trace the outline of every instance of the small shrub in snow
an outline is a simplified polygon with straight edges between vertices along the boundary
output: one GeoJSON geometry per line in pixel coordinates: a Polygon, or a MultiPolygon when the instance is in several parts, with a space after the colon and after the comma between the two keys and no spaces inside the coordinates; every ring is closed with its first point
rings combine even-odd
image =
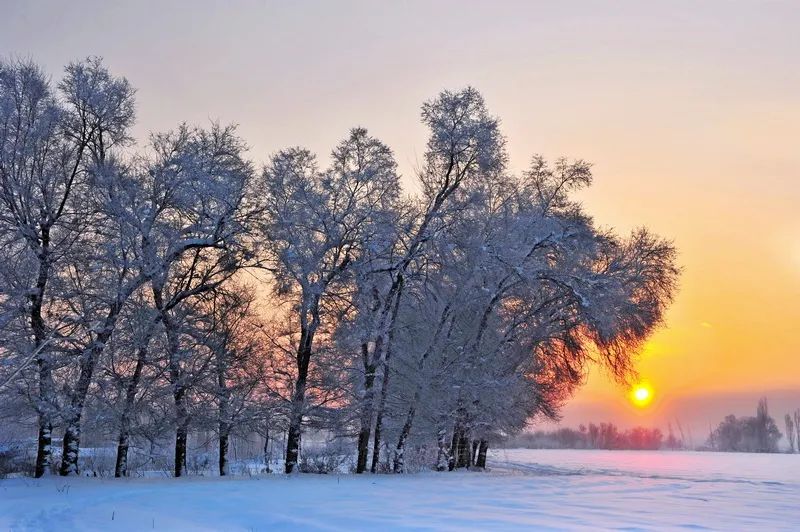
{"type": "Polygon", "coordinates": [[[14,474],[33,474],[30,458],[23,447],[17,444],[10,444],[8,445],[0,445],[0,478],[5,478],[14,474]]]}

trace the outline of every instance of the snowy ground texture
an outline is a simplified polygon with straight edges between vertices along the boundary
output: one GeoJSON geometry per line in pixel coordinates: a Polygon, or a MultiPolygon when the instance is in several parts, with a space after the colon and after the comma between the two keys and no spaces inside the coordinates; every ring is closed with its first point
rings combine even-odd
{"type": "Polygon", "coordinates": [[[490,472],[429,473],[413,475],[307,475],[220,479],[199,477],[180,479],[18,479],[0,480],[0,530],[268,530],[441,529],[445,530],[576,529],[586,528],[653,529],[800,530],[800,455],[762,455],[674,452],[501,450],[493,452],[490,472]]]}

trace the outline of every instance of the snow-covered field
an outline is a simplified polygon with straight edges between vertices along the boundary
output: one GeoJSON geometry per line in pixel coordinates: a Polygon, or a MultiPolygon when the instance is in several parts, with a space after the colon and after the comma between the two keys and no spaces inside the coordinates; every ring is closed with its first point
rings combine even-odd
{"type": "Polygon", "coordinates": [[[375,529],[472,529],[495,530],[535,528],[571,529],[587,528],[662,529],[695,528],[754,530],[800,529],[800,455],[760,455],[672,452],[501,450],[493,452],[490,472],[429,473],[414,475],[307,475],[220,479],[199,477],[180,479],[13,479],[0,481],[0,530],[239,530],[314,529],[334,530],[375,529]]]}

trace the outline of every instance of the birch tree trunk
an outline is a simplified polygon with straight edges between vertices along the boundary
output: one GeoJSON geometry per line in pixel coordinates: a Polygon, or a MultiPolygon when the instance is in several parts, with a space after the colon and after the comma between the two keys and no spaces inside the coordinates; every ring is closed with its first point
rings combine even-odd
{"type": "Polygon", "coordinates": [[[128,475],[128,456],[130,432],[131,423],[135,404],[136,395],[146,361],[150,343],[157,324],[161,319],[159,315],[150,325],[145,334],[137,351],[135,368],[130,380],[126,389],[125,400],[120,421],[120,428],[115,469],[115,478],[123,477],[128,475]]]}
{"type": "Polygon", "coordinates": [[[86,399],[92,380],[96,365],[113,333],[116,322],[125,300],[132,290],[119,294],[108,311],[102,328],[90,345],[85,348],[81,356],[80,372],[76,386],[71,394],[70,403],[65,413],[66,423],[63,441],[62,460],[59,474],[63,476],[80,474],[78,465],[81,433],[81,420],[86,399]]]}
{"type": "Polygon", "coordinates": [[[173,397],[175,406],[176,420],[176,434],[174,458],[174,477],[180,477],[185,473],[186,469],[189,416],[186,401],[186,387],[180,382],[181,378],[180,371],[175,369],[177,362],[175,362],[170,369],[171,377],[173,381],[173,397]]]}
{"type": "Polygon", "coordinates": [[[305,395],[309,368],[313,345],[313,340],[319,321],[318,310],[315,306],[312,310],[312,321],[308,324],[307,315],[301,316],[301,336],[296,359],[298,372],[292,399],[292,405],[287,436],[287,442],[285,462],[285,470],[287,474],[292,473],[298,465],[302,434],[302,421],[305,404],[305,395]]]}
{"type": "Polygon", "coordinates": [[[120,427],[115,468],[115,478],[127,476],[128,472],[127,468],[130,430],[131,421],[138,386],[144,366],[149,342],[149,336],[148,341],[138,350],[136,364],[133,374],[126,390],[125,401],[120,421],[120,427]]]}
{"type": "Polygon", "coordinates": [[[442,472],[448,469],[450,459],[449,456],[449,451],[447,447],[447,431],[442,425],[438,431],[437,442],[438,448],[436,470],[442,472]]]}
{"type": "Polygon", "coordinates": [[[486,465],[486,461],[488,448],[488,441],[482,438],[479,443],[478,452],[477,457],[475,463],[476,467],[485,469],[486,465]]]}
{"type": "Polygon", "coordinates": [[[397,320],[402,293],[403,283],[403,278],[401,274],[399,277],[399,285],[390,321],[390,329],[388,335],[386,347],[386,353],[383,362],[383,376],[379,402],[377,408],[374,434],[371,472],[376,473],[379,464],[381,437],[383,418],[388,394],[389,380],[390,382],[391,361],[395,327],[394,326],[397,320]]]}
{"type": "MultiPolygon", "coordinates": [[[[360,474],[365,471],[367,466],[369,442],[373,417],[374,389],[374,385],[376,366],[370,359],[368,346],[365,343],[362,347],[362,352],[365,375],[365,379],[364,383],[365,387],[361,408],[360,427],[358,442],[358,452],[356,469],[356,473],[360,474]]],[[[382,348],[380,336],[375,346],[374,352],[378,352],[382,348]]]]}
{"type": "Polygon", "coordinates": [[[405,448],[407,440],[411,430],[416,410],[416,404],[419,399],[417,394],[415,396],[414,401],[407,414],[406,419],[401,431],[396,448],[395,457],[393,467],[394,473],[402,473],[405,469],[405,448]]]}
{"type": "Polygon", "coordinates": [[[219,393],[219,419],[218,423],[219,435],[219,472],[220,476],[224,476],[229,473],[229,469],[227,457],[229,442],[229,436],[231,429],[231,423],[229,417],[229,411],[230,393],[227,386],[226,366],[223,360],[218,360],[217,367],[217,373],[219,393]]]}
{"type": "Polygon", "coordinates": [[[373,448],[371,465],[370,470],[371,473],[376,473],[378,468],[380,456],[380,449],[383,418],[387,397],[389,381],[389,353],[387,350],[387,359],[384,363],[382,384],[375,418],[375,426],[373,438],[373,448]]]}
{"type": "Polygon", "coordinates": [[[227,456],[229,445],[229,436],[231,427],[229,423],[220,421],[219,426],[219,472],[220,476],[226,476],[229,472],[229,468],[227,456]]]}
{"type": "MultiPolygon", "coordinates": [[[[38,370],[38,394],[37,407],[38,421],[37,452],[34,475],[38,479],[46,474],[52,467],[52,416],[55,403],[55,389],[52,374],[52,365],[47,353],[41,351],[36,359],[38,370]]],[[[35,291],[30,297],[31,306],[30,317],[30,322],[34,338],[34,344],[33,349],[40,349],[46,338],[46,328],[42,313],[44,295],[49,276],[50,259],[49,254],[49,227],[43,226],[41,232],[41,248],[38,255],[39,265],[35,291]]]]}

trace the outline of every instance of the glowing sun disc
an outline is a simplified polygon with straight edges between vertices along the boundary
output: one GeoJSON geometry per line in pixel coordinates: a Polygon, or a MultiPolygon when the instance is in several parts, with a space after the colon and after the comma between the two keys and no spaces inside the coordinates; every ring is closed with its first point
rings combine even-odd
{"type": "Polygon", "coordinates": [[[633,387],[630,394],[630,398],[633,404],[639,407],[645,407],[652,401],[653,395],[653,390],[647,383],[640,383],[633,387]]]}

